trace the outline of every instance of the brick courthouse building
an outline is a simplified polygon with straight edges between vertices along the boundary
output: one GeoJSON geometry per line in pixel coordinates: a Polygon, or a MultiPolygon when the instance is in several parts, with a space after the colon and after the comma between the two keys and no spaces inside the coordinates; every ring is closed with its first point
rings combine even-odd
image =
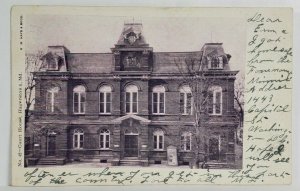
{"type": "Polygon", "coordinates": [[[107,163],[114,165],[131,165],[168,164],[169,155],[167,150],[171,148],[174,152],[178,161],[173,164],[186,165],[193,161],[194,152],[193,147],[193,137],[191,133],[193,124],[193,112],[190,88],[182,82],[176,60],[183,60],[188,57],[200,60],[208,77],[214,78],[214,87],[211,92],[209,119],[204,126],[208,131],[207,147],[203,146],[200,155],[200,161],[207,159],[208,163],[224,164],[228,166],[235,162],[235,133],[238,126],[237,116],[234,107],[234,82],[237,71],[231,71],[229,65],[229,57],[224,51],[221,43],[206,43],[200,51],[190,52],[153,52],[153,48],[146,43],[142,30],[142,25],[137,23],[125,24],[117,44],[111,49],[111,53],[71,53],[65,46],[49,46],[48,51],[42,58],[42,67],[40,71],[33,73],[36,81],[34,112],[26,130],[26,135],[31,141],[29,160],[35,157],[39,164],[62,164],[73,161],[89,161],[107,163]],[[44,133],[36,134],[37,129],[44,133]]]}

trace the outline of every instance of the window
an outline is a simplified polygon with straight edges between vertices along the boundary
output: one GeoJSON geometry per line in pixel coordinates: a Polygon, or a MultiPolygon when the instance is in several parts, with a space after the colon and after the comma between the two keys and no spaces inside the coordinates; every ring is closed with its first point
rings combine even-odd
{"type": "Polygon", "coordinates": [[[76,114],[84,114],[85,112],[85,108],[86,92],[86,88],[84,86],[80,85],[81,86],[76,86],[73,90],[73,112],[76,114]]]}
{"type": "Polygon", "coordinates": [[[223,69],[223,56],[215,56],[211,57],[207,56],[208,68],[211,69],[223,69]]]}
{"type": "Polygon", "coordinates": [[[125,107],[126,113],[138,113],[138,90],[137,86],[132,85],[128,85],[130,86],[127,86],[125,90],[126,90],[125,101],[125,107]]]}
{"type": "Polygon", "coordinates": [[[62,58],[55,53],[52,53],[50,52],[46,54],[43,58],[43,60],[44,58],[47,64],[47,70],[51,70],[53,71],[58,70],[58,63],[61,62],[62,58]]]}
{"type": "Polygon", "coordinates": [[[209,103],[208,109],[208,113],[210,114],[217,115],[221,115],[222,113],[222,88],[218,86],[214,86],[209,89],[208,105],[209,103]]]}
{"type": "Polygon", "coordinates": [[[189,86],[182,86],[180,89],[180,113],[184,115],[191,115],[192,113],[192,101],[193,103],[191,89],[189,86]]]}
{"type": "Polygon", "coordinates": [[[100,148],[103,149],[109,149],[110,145],[110,134],[109,130],[105,129],[104,129],[100,131],[100,148]]]}
{"type": "Polygon", "coordinates": [[[165,88],[162,86],[156,86],[153,88],[152,99],[152,113],[155,114],[164,114],[165,112],[165,88]]]}
{"type": "Polygon", "coordinates": [[[190,151],[191,149],[191,133],[189,132],[184,132],[181,136],[181,150],[186,151],[190,151]]]}
{"type": "Polygon", "coordinates": [[[58,87],[54,87],[50,89],[46,92],[46,111],[53,113],[55,110],[56,104],[55,104],[56,102],[55,97],[57,96],[54,96],[58,93],[59,89],[58,87]]]}
{"type": "Polygon", "coordinates": [[[82,149],[83,147],[84,137],[84,133],[82,129],[76,129],[74,130],[73,139],[73,148],[76,149],[82,149]]]}
{"type": "Polygon", "coordinates": [[[111,87],[106,85],[107,86],[104,86],[100,87],[99,92],[99,108],[100,114],[110,114],[111,112],[112,95],[111,92],[112,92],[112,88],[111,87]]]}
{"type": "Polygon", "coordinates": [[[164,134],[162,130],[157,130],[159,131],[155,131],[153,134],[153,138],[154,138],[153,142],[153,146],[154,150],[163,150],[164,146],[164,134]]]}

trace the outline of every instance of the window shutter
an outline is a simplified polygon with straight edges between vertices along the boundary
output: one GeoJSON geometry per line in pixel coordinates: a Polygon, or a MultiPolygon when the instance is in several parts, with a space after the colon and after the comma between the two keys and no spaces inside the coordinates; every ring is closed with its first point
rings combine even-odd
{"type": "Polygon", "coordinates": [[[99,102],[100,106],[100,113],[104,113],[104,93],[102,92],[101,91],[99,96],[101,97],[99,97],[100,103],[99,102]]]}
{"type": "Polygon", "coordinates": [[[84,93],[80,93],[80,113],[85,113],[85,108],[86,94],[84,93]]]}
{"type": "Polygon", "coordinates": [[[80,134],[80,144],[79,148],[83,148],[83,134],[80,134]]]}
{"type": "Polygon", "coordinates": [[[137,112],[137,102],[138,104],[137,96],[137,92],[132,92],[132,97],[133,95],[132,100],[132,112],[135,113],[137,112]]]}
{"type": "Polygon", "coordinates": [[[184,114],[184,93],[180,93],[180,113],[183,114],[184,114]]]}
{"type": "Polygon", "coordinates": [[[192,102],[192,94],[191,93],[187,93],[187,99],[186,108],[186,112],[187,114],[191,114],[192,102]]]}
{"type": "Polygon", "coordinates": [[[153,95],[153,111],[151,112],[155,113],[158,113],[158,108],[157,104],[158,100],[158,93],[154,92],[156,93],[151,94],[153,95]]]}
{"type": "Polygon", "coordinates": [[[159,113],[164,113],[165,112],[164,109],[165,109],[164,106],[164,93],[161,93],[159,94],[160,96],[159,102],[160,100],[159,107],[159,113]]]}
{"type": "Polygon", "coordinates": [[[216,114],[220,114],[221,112],[221,92],[216,92],[216,99],[215,108],[215,112],[216,114]]]}
{"type": "Polygon", "coordinates": [[[51,93],[50,92],[46,92],[46,110],[47,112],[51,112],[51,93]]]}
{"type": "Polygon", "coordinates": [[[78,104],[79,100],[79,96],[77,92],[74,93],[74,98],[73,102],[74,106],[74,113],[78,113],[79,111],[78,104]]]}
{"type": "Polygon", "coordinates": [[[128,92],[126,92],[125,96],[125,100],[126,104],[125,102],[126,113],[129,113],[130,111],[130,93],[128,92]]]}
{"type": "Polygon", "coordinates": [[[158,149],[157,146],[157,140],[158,138],[155,134],[154,136],[153,145],[154,149],[158,149]]]}
{"type": "Polygon", "coordinates": [[[163,149],[163,136],[160,135],[159,138],[159,149],[163,149]]]}
{"type": "Polygon", "coordinates": [[[213,92],[211,91],[209,91],[208,96],[208,104],[207,102],[208,113],[211,114],[213,113],[213,92]]]}
{"type": "Polygon", "coordinates": [[[109,141],[109,135],[107,133],[106,138],[106,143],[105,148],[109,148],[109,143],[110,139],[109,141]]]}
{"type": "Polygon", "coordinates": [[[100,148],[104,148],[104,135],[102,134],[100,134],[100,148]]]}
{"type": "Polygon", "coordinates": [[[111,93],[106,93],[106,113],[110,113],[111,111],[111,93]]]}

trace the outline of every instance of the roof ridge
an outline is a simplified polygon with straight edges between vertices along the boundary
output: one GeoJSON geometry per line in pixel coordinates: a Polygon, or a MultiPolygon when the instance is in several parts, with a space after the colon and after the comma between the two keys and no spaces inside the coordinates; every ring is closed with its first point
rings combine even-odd
{"type": "Polygon", "coordinates": [[[179,51],[171,52],[166,52],[162,51],[154,52],[152,53],[191,53],[202,52],[204,51],[199,50],[201,51],[181,51],[183,52],[179,51]]]}
{"type": "Polygon", "coordinates": [[[83,53],[77,52],[73,52],[71,53],[65,53],[68,54],[114,54],[112,53],[107,52],[109,53],[100,53],[102,52],[98,53],[83,53]]]}

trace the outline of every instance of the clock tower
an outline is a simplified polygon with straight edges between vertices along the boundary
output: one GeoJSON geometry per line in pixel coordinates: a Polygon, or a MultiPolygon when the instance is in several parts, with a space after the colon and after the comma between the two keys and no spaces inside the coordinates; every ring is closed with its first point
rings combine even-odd
{"type": "Polygon", "coordinates": [[[112,51],[114,55],[115,72],[122,71],[148,71],[148,72],[152,70],[152,64],[153,48],[148,46],[150,45],[146,43],[146,41],[142,31],[142,23],[126,23],[121,34],[117,43],[113,49],[112,47],[112,51]]]}

